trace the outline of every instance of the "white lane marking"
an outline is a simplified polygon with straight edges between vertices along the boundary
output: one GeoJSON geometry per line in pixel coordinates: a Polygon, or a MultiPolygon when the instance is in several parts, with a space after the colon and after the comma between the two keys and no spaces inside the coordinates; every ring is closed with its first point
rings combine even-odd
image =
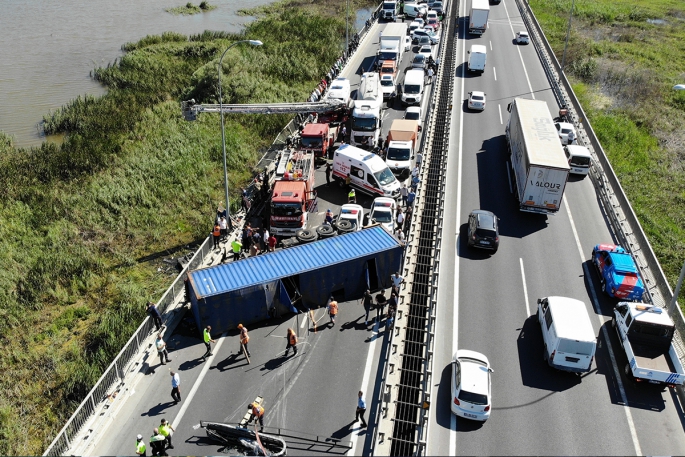
{"type": "MultiPolygon", "coordinates": [[[[373,363],[373,359],[375,352],[376,343],[379,337],[373,338],[369,343],[369,350],[367,356],[364,373],[361,386],[359,390],[363,392],[364,397],[367,403],[367,411],[370,411],[369,402],[369,392],[367,388],[368,386],[373,363]]],[[[352,445],[348,455],[354,456],[358,442],[361,430],[361,425],[357,432],[358,433],[353,432],[352,445]]],[[[377,321],[374,325],[373,330],[376,335],[379,331],[379,322],[377,321]]],[[[365,420],[369,421],[371,417],[365,417],[365,420]]],[[[393,331],[394,327],[391,326],[389,330],[393,331]]],[[[386,332],[388,327],[386,323],[386,332]]],[[[364,434],[364,439],[366,438],[366,434],[364,434]]]]}
{"type": "MultiPolygon", "coordinates": [[[[612,365],[623,405],[623,409],[625,413],[636,455],[643,455],[630,409],[628,403],[627,396],[624,389],[620,373],[616,361],[609,335],[603,320],[595,290],[591,286],[590,290],[592,297],[592,303],[600,324],[604,338],[606,342],[612,365]]],[[[590,278],[590,271],[586,266],[581,244],[579,238],[568,202],[568,195],[563,202],[567,212],[576,244],[581,260],[586,278],[590,278]]]]}
{"type": "MultiPolygon", "coordinates": [[[[522,57],[520,48],[521,47],[517,46],[517,51],[522,64],[527,83],[529,88],[530,94],[534,100],[535,99],[535,95],[532,88],[525,64],[522,57]]],[[[512,22],[510,17],[505,2],[504,6],[511,31],[513,36],[516,36],[514,31],[512,22]]]]}
{"type": "Polygon", "coordinates": [[[526,308],[526,317],[530,316],[529,302],[525,275],[524,267],[522,258],[520,258],[520,263],[521,273],[523,285],[524,296],[526,308]]]}
{"type": "Polygon", "coordinates": [[[493,65],[493,69],[494,79],[497,80],[496,71],[495,67],[493,65]]]}
{"type": "MultiPolygon", "coordinates": [[[[459,268],[460,264],[459,253],[459,219],[461,216],[462,180],[463,136],[464,116],[460,114],[459,127],[459,135],[457,173],[457,183],[456,228],[457,226],[455,247],[456,253],[454,267],[453,317],[452,332],[457,335],[453,338],[451,355],[457,351],[458,347],[458,340],[459,294],[459,268]]],[[[456,416],[450,412],[451,416],[450,427],[449,450],[448,455],[456,455],[456,440],[457,436],[456,429],[456,416]]],[[[461,66],[461,86],[460,99],[464,100],[465,82],[465,66],[461,66]]],[[[462,62],[465,58],[465,45],[462,48],[462,62]]]]}
{"type": "Polygon", "coordinates": [[[511,178],[510,173],[510,166],[508,161],[506,161],[506,168],[509,185],[510,193],[514,194],[513,193],[513,190],[511,178]]]}
{"type": "Polygon", "coordinates": [[[300,329],[304,328],[309,319],[309,313],[304,313],[304,318],[301,324],[300,325],[300,329]]]}
{"type": "Polygon", "coordinates": [[[226,333],[223,333],[212,350],[213,355],[206,359],[205,364],[199,375],[188,394],[182,402],[182,405],[177,415],[172,422],[172,428],[177,429],[187,409],[191,403],[200,385],[208,371],[215,357],[226,338],[226,333]]]}
{"type": "Polygon", "coordinates": [[[489,41],[490,49],[492,52],[492,44],[491,40],[489,41]]]}
{"type": "Polygon", "coordinates": [[[500,122],[501,126],[503,124],[503,120],[501,110],[501,106],[502,105],[498,104],[498,110],[500,122]]]}

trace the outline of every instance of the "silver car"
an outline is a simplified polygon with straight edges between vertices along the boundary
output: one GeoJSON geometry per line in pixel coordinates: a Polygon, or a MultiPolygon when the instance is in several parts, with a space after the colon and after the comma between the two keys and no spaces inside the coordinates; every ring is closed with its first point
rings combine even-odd
{"type": "Polygon", "coordinates": [[[427,59],[425,54],[416,54],[412,62],[412,68],[421,69],[425,69],[426,67],[426,61],[427,59]]]}

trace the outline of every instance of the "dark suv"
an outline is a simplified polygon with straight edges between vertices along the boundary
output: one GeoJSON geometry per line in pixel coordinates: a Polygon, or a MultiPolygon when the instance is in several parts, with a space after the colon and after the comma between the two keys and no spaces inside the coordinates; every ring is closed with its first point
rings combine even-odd
{"type": "Polygon", "coordinates": [[[473,210],[469,215],[467,236],[468,238],[468,246],[481,248],[490,249],[496,252],[499,244],[499,235],[498,226],[499,218],[489,211],[483,210],[473,210]]]}

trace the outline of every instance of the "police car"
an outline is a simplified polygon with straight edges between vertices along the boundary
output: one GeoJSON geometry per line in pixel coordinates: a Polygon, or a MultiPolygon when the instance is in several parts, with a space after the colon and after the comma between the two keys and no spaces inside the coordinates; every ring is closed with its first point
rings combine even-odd
{"type": "Polygon", "coordinates": [[[639,274],[639,271],[633,257],[624,250],[621,246],[610,244],[597,244],[592,251],[592,262],[596,267],[599,274],[602,291],[611,297],[619,298],[624,301],[641,301],[644,291],[644,284],[639,274]]]}
{"type": "Polygon", "coordinates": [[[352,226],[351,230],[344,230],[347,231],[358,231],[362,229],[363,223],[364,212],[363,207],[357,204],[344,204],[341,208],[336,223],[339,229],[347,224],[340,225],[342,221],[348,221],[352,226]]]}
{"type": "Polygon", "coordinates": [[[370,223],[380,223],[390,234],[394,233],[395,227],[395,215],[397,204],[393,198],[383,197],[378,197],[373,201],[368,218],[370,223]]]}

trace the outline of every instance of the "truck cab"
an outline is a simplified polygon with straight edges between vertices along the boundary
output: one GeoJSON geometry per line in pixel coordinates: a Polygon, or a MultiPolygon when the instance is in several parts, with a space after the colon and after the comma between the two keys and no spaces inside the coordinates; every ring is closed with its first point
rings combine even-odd
{"type": "Polygon", "coordinates": [[[313,153],[316,158],[327,158],[329,149],[333,145],[335,138],[330,138],[330,128],[328,124],[314,123],[310,123],[305,125],[300,135],[300,150],[313,153]]]}
{"type": "Polygon", "coordinates": [[[685,372],[672,344],[675,331],[675,326],[672,320],[664,310],[654,305],[639,303],[621,302],[614,309],[614,316],[612,321],[627,357],[628,362],[624,370],[625,374],[638,382],[647,382],[653,384],[667,385],[671,387],[685,383],[685,372]]]}
{"type": "Polygon", "coordinates": [[[384,0],[382,4],[381,15],[380,17],[385,20],[395,22],[397,17],[398,11],[398,2],[391,0],[384,0]]]}
{"type": "Polygon", "coordinates": [[[312,152],[298,151],[293,153],[285,153],[280,157],[276,170],[276,178],[271,197],[270,232],[277,236],[294,236],[297,231],[307,227],[308,213],[315,205],[316,195],[315,191],[314,156],[312,152]]]}
{"type": "Polygon", "coordinates": [[[408,178],[411,170],[411,165],[415,155],[419,129],[418,121],[402,119],[395,119],[392,124],[387,139],[387,149],[386,162],[394,174],[401,180],[408,178]]]}

